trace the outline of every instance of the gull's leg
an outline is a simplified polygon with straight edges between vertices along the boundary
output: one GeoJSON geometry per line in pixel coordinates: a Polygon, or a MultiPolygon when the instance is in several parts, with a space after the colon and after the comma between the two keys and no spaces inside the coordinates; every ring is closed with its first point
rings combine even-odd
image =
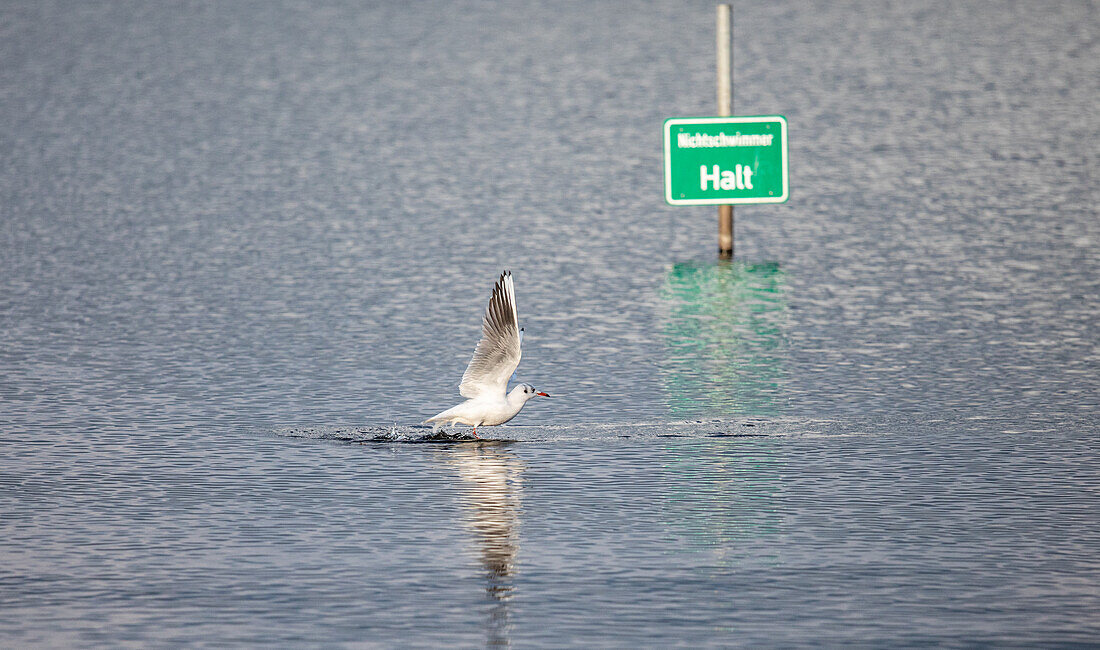
{"type": "Polygon", "coordinates": [[[480,439],[478,435],[476,430],[476,426],[474,426],[473,429],[473,434],[474,438],[479,439],[480,439]]]}

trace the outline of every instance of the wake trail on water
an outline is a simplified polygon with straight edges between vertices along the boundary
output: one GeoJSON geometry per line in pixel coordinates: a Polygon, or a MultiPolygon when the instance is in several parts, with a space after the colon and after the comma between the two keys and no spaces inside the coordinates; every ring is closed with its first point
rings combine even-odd
{"type": "Polygon", "coordinates": [[[372,425],[323,425],[276,428],[272,433],[279,436],[361,444],[478,444],[547,443],[636,439],[669,439],[760,438],[799,435],[863,435],[881,432],[882,427],[853,427],[851,422],[821,419],[749,417],[735,420],[648,421],[609,423],[586,423],[539,425],[510,425],[481,428],[477,438],[468,427],[444,428],[435,433],[429,425],[372,425]]]}
{"type": "Polygon", "coordinates": [[[468,430],[449,431],[445,429],[433,432],[430,426],[416,425],[394,425],[387,426],[364,425],[360,426],[320,426],[285,428],[276,429],[274,433],[285,437],[324,440],[353,443],[444,444],[469,443],[506,443],[515,441],[496,438],[476,437],[468,430]]]}

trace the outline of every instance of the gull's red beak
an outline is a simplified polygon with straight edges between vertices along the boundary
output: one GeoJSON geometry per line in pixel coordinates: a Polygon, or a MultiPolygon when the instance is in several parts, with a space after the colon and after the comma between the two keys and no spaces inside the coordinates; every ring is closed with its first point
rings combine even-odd
{"type": "Polygon", "coordinates": [[[547,393],[543,392],[537,392],[536,395],[545,397],[549,397],[549,395],[547,393]]]}

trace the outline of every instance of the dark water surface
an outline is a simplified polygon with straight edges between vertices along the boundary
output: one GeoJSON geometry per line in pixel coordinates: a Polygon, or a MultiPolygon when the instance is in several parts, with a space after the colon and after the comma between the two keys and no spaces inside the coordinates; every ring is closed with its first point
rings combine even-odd
{"type": "Polygon", "coordinates": [[[1100,637],[1100,182],[1100,9],[1093,2],[773,3],[735,6],[736,112],[785,115],[789,118],[792,200],[783,206],[737,208],[737,261],[714,262],[715,210],[663,205],[660,130],[663,118],[714,112],[712,3],[270,3],[4,2],[0,8],[0,646],[240,646],[436,645],[713,646],[1094,645],[1100,637]],[[482,432],[497,441],[425,443],[417,422],[453,404],[492,281],[503,267],[515,273],[525,355],[518,376],[555,396],[531,403],[511,425],[482,432]]]}

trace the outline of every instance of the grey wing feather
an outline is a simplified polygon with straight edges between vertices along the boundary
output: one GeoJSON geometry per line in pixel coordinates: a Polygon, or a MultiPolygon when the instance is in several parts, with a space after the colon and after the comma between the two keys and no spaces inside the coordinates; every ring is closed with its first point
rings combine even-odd
{"type": "Polygon", "coordinates": [[[521,356],[521,332],[518,326],[518,317],[515,301],[513,280],[510,272],[505,271],[497,281],[489,301],[483,321],[483,333],[470,362],[463,375],[459,390],[461,395],[468,398],[474,398],[489,391],[505,393],[509,379],[517,369],[521,356]]]}
{"type": "MultiPolygon", "coordinates": [[[[524,328],[519,328],[519,340],[521,346],[524,334],[524,328]]],[[[515,381],[518,379],[516,371],[513,371],[509,381],[515,381]]]]}

